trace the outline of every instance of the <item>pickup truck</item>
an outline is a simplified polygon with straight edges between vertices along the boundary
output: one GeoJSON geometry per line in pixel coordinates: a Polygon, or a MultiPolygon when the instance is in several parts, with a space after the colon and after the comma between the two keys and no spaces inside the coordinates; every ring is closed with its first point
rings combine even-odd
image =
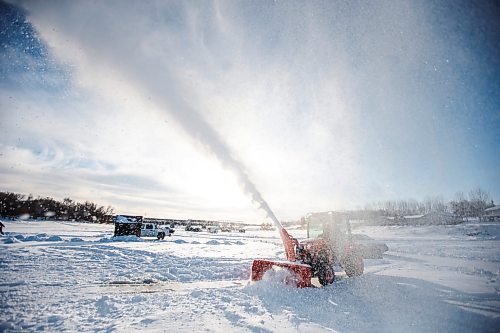
{"type": "Polygon", "coordinates": [[[168,226],[157,226],[156,224],[152,223],[143,223],[141,227],[141,234],[140,232],[141,237],[155,237],[160,240],[161,238],[161,240],[165,238],[165,236],[171,236],[171,235],[176,230],[174,230],[168,226]]]}
{"type": "Polygon", "coordinates": [[[202,231],[202,227],[197,225],[189,225],[187,226],[186,226],[185,230],[188,231],[196,232],[200,232],[202,231]]]}

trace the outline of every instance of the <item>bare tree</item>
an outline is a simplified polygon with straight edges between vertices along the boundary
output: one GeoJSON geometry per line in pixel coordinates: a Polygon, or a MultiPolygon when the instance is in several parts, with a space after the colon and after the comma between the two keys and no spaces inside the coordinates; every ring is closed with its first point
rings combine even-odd
{"type": "Polygon", "coordinates": [[[464,193],[460,191],[455,194],[455,199],[453,200],[449,203],[451,212],[462,219],[467,219],[467,218],[469,214],[469,203],[467,199],[465,197],[464,193]]]}
{"type": "Polygon", "coordinates": [[[489,193],[485,191],[479,187],[476,187],[469,192],[469,199],[470,205],[471,217],[477,217],[481,220],[484,214],[484,210],[489,206],[489,202],[491,199],[489,193]]]}

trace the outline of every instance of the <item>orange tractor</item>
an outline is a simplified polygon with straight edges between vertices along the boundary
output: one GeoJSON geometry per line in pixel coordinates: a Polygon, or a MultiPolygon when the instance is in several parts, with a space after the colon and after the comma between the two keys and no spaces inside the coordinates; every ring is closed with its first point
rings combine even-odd
{"type": "Polygon", "coordinates": [[[278,229],[284,245],[287,261],[278,261],[258,259],[254,260],[252,266],[251,281],[257,281],[262,280],[267,271],[278,268],[287,270],[291,273],[287,275],[286,283],[295,285],[300,288],[312,286],[311,279],[317,277],[320,284],[324,286],[332,283],[335,279],[334,266],[341,266],[349,277],[361,275],[364,269],[363,259],[357,246],[352,239],[348,215],[335,212],[309,214],[307,218],[307,239],[301,242],[290,235],[276,219],[274,223],[278,229]]]}

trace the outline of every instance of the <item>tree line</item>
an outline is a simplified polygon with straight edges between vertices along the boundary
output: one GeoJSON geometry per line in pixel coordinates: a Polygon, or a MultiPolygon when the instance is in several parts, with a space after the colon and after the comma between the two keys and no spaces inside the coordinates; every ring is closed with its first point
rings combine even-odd
{"type": "Polygon", "coordinates": [[[40,197],[34,198],[31,194],[27,196],[20,194],[9,192],[0,192],[0,216],[10,218],[24,217],[35,219],[41,219],[70,220],[103,223],[108,223],[112,222],[114,210],[111,206],[104,207],[88,201],[82,203],[76,202],[69,198],[66,198],[62,201],[58,201],[50,197],[40,197]]]}
{"type": "Polygon", "coordinates": [[[440,196],[432,197],[428,196],[422,201],[412,200],[398,200],[378,202],[366,205],[364,209],[357,210],[352,212],[360,219],[372,218],[379,216],[388,216],[395,217],[400,216],[423,215],[433,212],[442,213],[450,213],[461,219],[465,220],[473,218],[477,218],[482,219],[484,214],[484,210],[495,205],[488,192],[478,187],[473,189],[466,195],[462,192],[458,192],[453,200],[447,202],[440,196]]]}

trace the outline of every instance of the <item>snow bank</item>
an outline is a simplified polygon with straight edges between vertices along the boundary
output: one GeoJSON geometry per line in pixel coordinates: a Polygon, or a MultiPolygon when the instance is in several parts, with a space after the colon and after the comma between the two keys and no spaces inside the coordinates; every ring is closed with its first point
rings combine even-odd
{"type": "MultiPolygon", "coordinates": [[[[6,238],[2,240],[4,244],[9,244],[27,242],[62,242],[64,241],[76,243],[79,242],[84,242],[85,240],[79,237],[73,237],[69,239],[65,239],[58,235],[49,235],[45,233],[42,233],[34,235],[25,236],[21,234],[17,234],[9,233],[6,238]]],[[[125,242],[143,242],[147,240],[140,238],[136,236],[119,236],[115,237],[111,236],[107,236],[96,240],[95,242],[102,243],[125,242]]]]}
{"type": "Polygon", "coordinates": [[[97,242],[103,243],[120,242],[144,242],[145,240],[141,238],[134,235],[128,235],[126,236],[118,236],[104,237],[98,240],[97,242]]]}
{"type": "Polygon", "coordinates": [[[9,244],[25,242],[60,242],[64,240],[59,236],[55,235],[50,236],[44,233],[28,236],[26,237],[22,235],[18,234],[13,234],[9,233],[8,237],[3,240],[4,245],[5,244],[9,244]]]}

